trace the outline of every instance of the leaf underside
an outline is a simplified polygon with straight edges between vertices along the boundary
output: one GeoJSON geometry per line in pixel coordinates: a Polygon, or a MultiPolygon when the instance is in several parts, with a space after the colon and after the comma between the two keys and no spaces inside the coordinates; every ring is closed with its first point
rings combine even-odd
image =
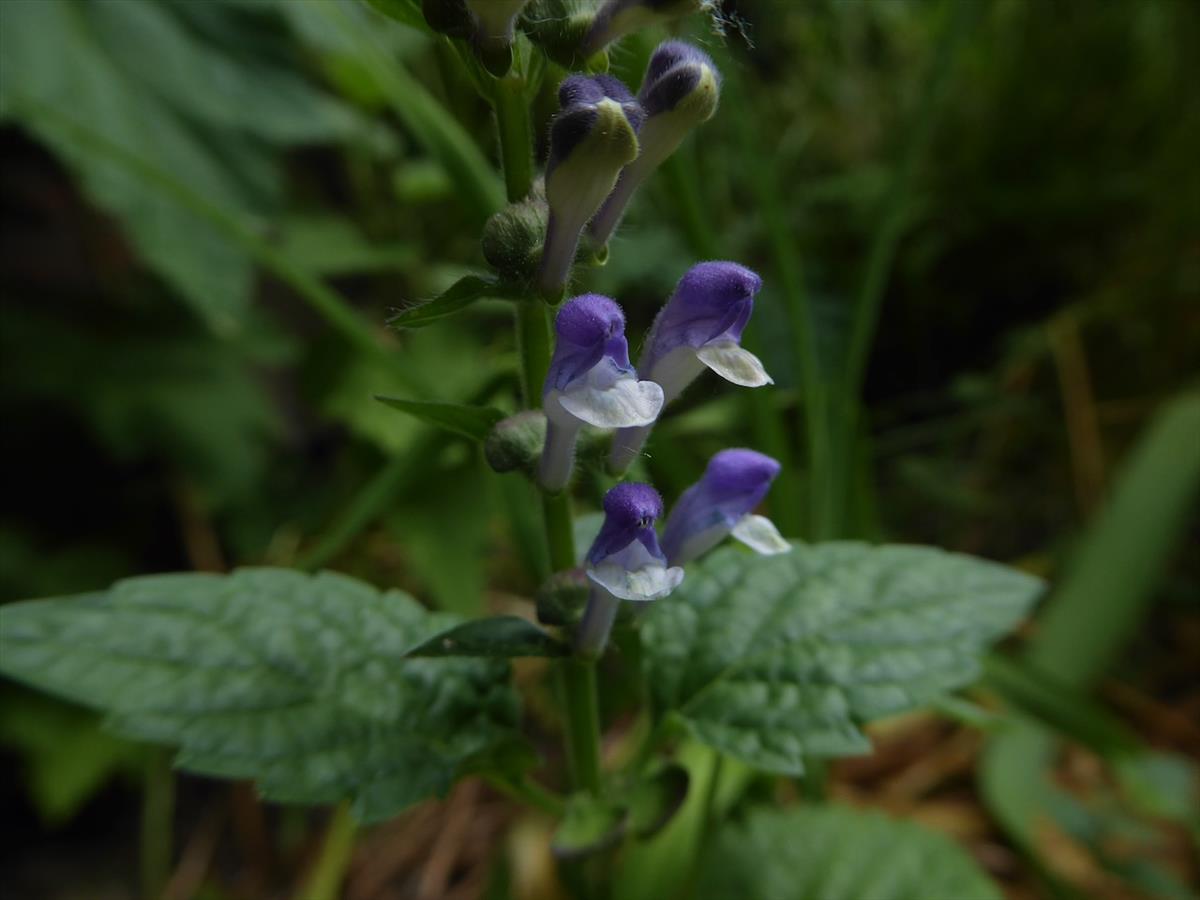
{"type": "Polygon", "coordinates": [[[744,823],[728,826],[719,834],[713,852],[707,855],[698,885],[697,900],[843,900],[935,900],[999,900],[1001,893],[963,850],[945,836],[911,823],[896,821],[878,813],[835,807],[761,811],[744,823]]]}
{"type": "Polygon", "coordinates": [[[853,755],[867,752],[871,745],[859,727],[864,722],[918,706],[976,679],[981,649],[1014,627],[1041,591],[1041,581],[1016,570],[974,558],[928,548],[840,543],[794,546],[789,553],[765,558],[725,547],[691,568],[677,592],[651,606],[643,626],[646,675],[658,715],[674,714],[697,740],[760,769],[793,775],[803,771],[803,757],[853,755]]]}
{"type": "Polygon", "coordinates": [[[285,569],[240,569],[231,575],[183,574],[141,577],[119,582],[108,592],[13,604],[0,609],[0,671],[42,689],[107,712],[109,728],[124,736],[180,747],[176,765],[198,774],[256,780],[265,798],[281,802],[327,804],[350,798],[361,821],[383,820],[428,795],[442,793],[463,773],[513,760],[522,747],[516,731],[519,711],[505,661],[484,659],[408,659],[406,652],[456,623],[450,616],[431,614],[402,592],[383,592],[334,572],[311,576],[285,569]]]}

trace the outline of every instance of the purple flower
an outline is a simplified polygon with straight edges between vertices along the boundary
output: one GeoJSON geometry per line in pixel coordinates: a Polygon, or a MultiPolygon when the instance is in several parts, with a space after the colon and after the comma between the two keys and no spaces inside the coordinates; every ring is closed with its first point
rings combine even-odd
{"type": "Polygon", "coordinates": [[[623,169],[613,190],[589,226],[591,235],[597,244],[605,244],[618,225],[633,194],[661,163],[669,157],[692,129],[712,117],[717,107],[720,85],[720,76],[710,57],[698,48],[680,41],[669,41],[659,45],[651,58],[637,98],[647,116],[638,135],[639,151],[638,158],[623,169]]]}
{"type": "MultiPolygon", "coordinates": [[[[756,387],[772,383],[758,358],[739,346],[743,331],[752,313],[754,298],[762,284],[761,278],[748,268],[731,262],[704,262],[695,266],[685,274],[652,325],[638,367],[639,376],[655,382],[663,388],[664,403],[671,403],[706,367],[734,384],[756,387]]],[[[650,425],[620,429],[614,441],[608,464],[614,472],[624,471],[640,450],[650,432],[650,425]]]]}
{"type": "Polygon", "coordinates": [[[605,521],[586,557],[586,572],[592,586],[589,601],[575,638],[576,649],[581,655],[595,657],[602,653],[621,600],[649,601],[668,595],[683,579],[683,568],[669,566],[657,539],[654,526],[663,509],[661,497],[649,484],[622,483],[610,490],[604,498],[605,521]]]}
{"type": "Polygon", "coordinates": [[[671,564],[682,565],[702,555],[730,535],[760,553],[769,555],[788,551],[789,546],[769,519],[753,514],[753,510],[760,504],[781,468],[779,463],[770,457],[749,449],[729,449],[717,453],[710,461],[702,478],[683,493],[671,511],[663,536],[662,546],[671,564]]]}
{"type": "Polygon", "coordinates": [[[644,117],[639,104],[621,81],[609,75],[573,75],[564,80],[559,90],[560,110],[551,127],[550,150],[545,179],[546,196],[550,212],[538,284],[546,294],[556,294],[566,282],[578,245],[580,233],[611,191],[622,168],[636,158],[638,153],[637,133],[644,117]]]}
{"type": "Polygon", "coordinates": [[[574,298],[563,305],[556,318],[556,346],[543,389],[543,407],[547,420],[547,433],[539,470],[539,480],[546,490],[559,491],[567,485],[572,470],[575,444],[580,430],[585,424],[605,429],[651,424],[663,406],[663,393],[660,386],[652,382],[639,380],[630,360],[624,330],[624,316],[617,302],[601,295],[589,294],[574,298]]]}

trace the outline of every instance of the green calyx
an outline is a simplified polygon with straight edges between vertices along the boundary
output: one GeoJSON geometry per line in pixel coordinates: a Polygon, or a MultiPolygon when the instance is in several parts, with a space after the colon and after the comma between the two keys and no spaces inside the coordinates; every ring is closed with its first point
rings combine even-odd
{"type": "Polygon", "coordinates": [[[519,282],[529,281],[537,271],[546,234],[548,211],[544,195],[539,185],[535,185],[534,192],[524,200],[510,204],[492,216],[485,225],[481,238],[481,248],[486,261],[508,281],[519,282]]]}
{"type": "Polygon", "coordinates": [[[541,47],[550,59],[569,70],[603,71],[607,66],[598,68],[590,63],[589,57],[595,55],[585,51],[585,43],[595,20],[595,10],[593,4],[579,0],[533,0],[524,9],[520,19],[520,25],[531,41],[541,47]]]}

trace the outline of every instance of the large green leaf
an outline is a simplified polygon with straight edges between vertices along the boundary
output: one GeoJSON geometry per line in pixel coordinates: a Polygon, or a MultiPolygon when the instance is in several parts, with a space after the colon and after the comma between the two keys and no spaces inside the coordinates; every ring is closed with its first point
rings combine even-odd
{"type": "Polygon", "coordinates": [[[657,712],[675,714],[698,740],[761,769],[798,775],[803,769],[803,757],[865,753],[870,747],[858,724],[917,706],[974,680],[982,647],[1015,626],[1041,589],[1038,579],[1001,565],[928,548],[840,543],[794,546],[790,553],[769,557],[752,556],[733,548],[722,549],[690,569],[678,591],[653,605],[644,623],[645,666],[657,712]]]}
{"type": "Polygon", "coordinates": [[[892,820],[881,814],[834,807],[759,812],[744,823],[732,825],[719,834],[713,852],[706,855],[696,895],[699,900],[837,900],[999,900],[1001,893],[967,854],[947,837],[909,823],[892,820]]]}
{"type": "Polygon", "coordinates": [[[194,772],[222,777],[256,779],[265,797],[285,803],[331,803],[350,797],[361,820],[382,819],[431,794],[443,792],[462,773],[495,764],[499,756],[520,748],[515,729],[519,707],[502,661],[471,659],[408,659],[406,652],[454,623],[453,617],[430,614],[400,591],[381,593],[366,584],[330,572],[311,576],[285,569],[242,569],[229,576],[185,574],[141,577],[120,582],[107,592],[14,604],[0,609],[0,671],[45,690],[108,712],[110,727],[121,735],[180,747],[177,765],[194,772]]]}
{"type": "MultiPolygon", "coordinates": [[[[207,40],[188,26],[179,8],[157,3],[80,3],[67,0],[3,3],[0,52],[5,62],[0,87],[0,118],[13,118],[45,144],[70,168],[93,203],[117,218],[141,259],[175,288],[204,321],[222,335],[237,331],[247,313],[252,263],[246,249],[137,168],[168,174],[216,207],[243,222],[271,209],[281,190],[276,149],[286,144],[344,139],[368,130],[359,116],[332,97],[317,90],[294,71],[267,61],[262,53],[238,55],[207,40]]],[[[227,20],[233,12],[212,5],[211,16],[227,20]]]]}

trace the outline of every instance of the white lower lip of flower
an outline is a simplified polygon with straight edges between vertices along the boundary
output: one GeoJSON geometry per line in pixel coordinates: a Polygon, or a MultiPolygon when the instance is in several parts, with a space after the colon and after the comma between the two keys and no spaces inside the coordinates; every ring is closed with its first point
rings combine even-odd
{"type": "Polygon", "coordinates": [[[657,419],[664,402],[663,389],[653,381],[639,381],[633,376],[626,376],[605,387],[596,386],[589,382],[559,393],[556,398],[559,405],[574,417],[592,426],[609,429],[649,425],[657,419]]]}
{"type": "Polygon", "coordinates": [[[697,358],[707,367],[726,380],[738,385],[749,387],[758,387],[773,383],[759,359],[753,354],[739,346],[736,342],[730,340],[709,342],[695,351],[697,358]]]}
{"type": "Polygon", "coordinates": [[[624,600],[647,601],[658,599],[671,593],[683,581],[684,570],[679,567],[669,567],[653,557],[639,541],[634,541],[626,548],[587,570],[587,576],[614,596],[624,600]]]}
{"type": "Polygon", "coordinates": [[[748,514],[736,523],[730,533],[735,539],[762,555],[773,555],[790,551],[791,546],[782,536],[775,525],[768,518],[758,515],[748,514]]]}

